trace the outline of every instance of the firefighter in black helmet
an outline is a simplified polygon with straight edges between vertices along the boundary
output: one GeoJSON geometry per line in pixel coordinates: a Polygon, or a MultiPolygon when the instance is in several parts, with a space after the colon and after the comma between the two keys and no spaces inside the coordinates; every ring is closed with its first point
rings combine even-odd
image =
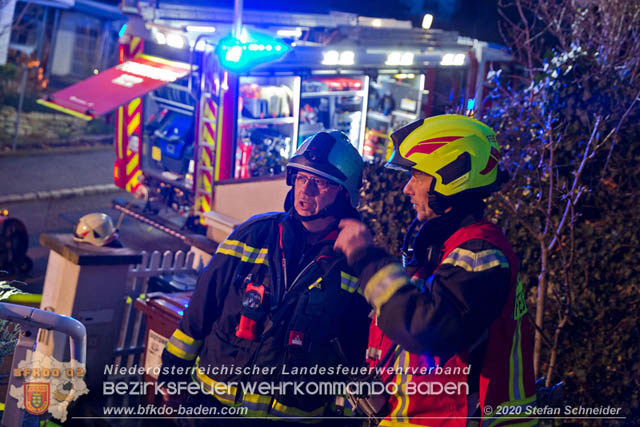
{"type": "MultiPolygon", "coordinates": [[[[318,422],[319,418],[335,414],[335,396],[321,393],[301,394],[276,389],[270,392],[248,391],[242,387],[262,382],[271,383],[291,381],[303,384],[320,381],[346,381],[346,377],[337,370],[337,366],[360,366],[365,352],[369,309],[345,260],[332,251],[339,221],[346,218],[355,218],[363,167],[362,158],[343,133],[335,131],[318,133],[305,140],[288,164],[286,182],[291,188],[285,200],[285,212],[258,215],[241,224],[218,248],[210,263],[199,278],[197,286],[178,328],[170,338],[162,357],[164,367],[198,367],[192,378],[207,395],[197,397],[212,406],[241,406],[247,410],[243,415],[271,420],[280,420],[293,417],[295,422],[318,422]]],[[[187,375],[171,375],[163,372],[158,381],[189,381],[187,375]]],[[[169,398],[170,390],[164,388],[165,396],[169,398]]]]}

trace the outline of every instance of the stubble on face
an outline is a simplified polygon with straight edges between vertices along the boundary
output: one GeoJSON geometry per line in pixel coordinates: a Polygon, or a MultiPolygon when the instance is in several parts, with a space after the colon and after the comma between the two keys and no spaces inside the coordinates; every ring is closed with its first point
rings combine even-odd
{"type": "Polygon", "coordinates": [[[434,177],[420,171],[412,170],[411,173],[411,177],[403,189],[404,194],[410,197],[412,205],[416,212],[417,218],[422,222],[431,220],[439,216],[429,207],[429,194],[434,177]]]}
{"type": "MultiPolygon", "coordinates": [[[[305,184],[295,184],[294,189],[294,207],[299,216],[309,216],[316,215],[335,201],[340,189],[338,185],[333,185],[324,190],[319,189],[315,183],[309,182],[305,184]]],[[[322,230],[335,221],[332,216],[327,218],[321,218],[310,221],[303,221],[303,225],[307,230],[316,232],[322,230]]],[[[316,177],[314,174],[302,172],[297,173],[312,178],[316,177]]]]}

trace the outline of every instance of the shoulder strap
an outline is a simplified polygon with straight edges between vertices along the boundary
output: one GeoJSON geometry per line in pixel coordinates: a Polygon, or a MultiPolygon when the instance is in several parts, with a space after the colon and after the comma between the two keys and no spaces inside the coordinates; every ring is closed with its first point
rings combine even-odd
{"type": "Polygon", "coordinates": [[[443,243],[443,253],[441,259],[445,259],[454,249],[466,242],[472,240],[484,240],[500,249],[508,259],[510,267],[511,282],[515,283],[518,271],[518,261],[511,245],[502,232],[497,226],[485,220],[463,227],[458,230],[443,243]]]}

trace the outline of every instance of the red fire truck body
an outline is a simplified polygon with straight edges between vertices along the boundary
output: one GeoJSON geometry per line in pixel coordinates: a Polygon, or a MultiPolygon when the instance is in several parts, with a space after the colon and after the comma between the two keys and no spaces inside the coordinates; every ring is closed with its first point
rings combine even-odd
{"type": "MultiPolygon", "coordinates": [[[[121,40],[119,65],[50,96],[41,103],[87,120],[114,111],[116,116],[114,180],[116,185],[143,198],[161,200],[194,226],[207,218],[221,226],[221,234],[208,236],[218,241],[232,226],[255,213],[280,208],[286,189],[284,175],[286,162],[306,136],[330,128],[344,131],[366,160],[384,160],[390,153],[388,135],[394,129],[417,118],[454,111],[470,114],[481,104],[483,80],[491,63],[511,60],[503,47],[463,37],[454,32],[413,28],[410,22],[335,13],[320,15],[243,11],[243,30],[236,36],[241,46],[221,53],[220,45],[232,29],[232,11],[207,7],[195,7],[140,2],[135,11],[126,10],[130,19],[121,40]],[[237,72],[229,71],[224,62],[276,56],[276,49],[282,49],[283,57],[265,62],[237,72]]],[[[147,213],[141,211],[136,214],[143,220],[147,213]]]]}

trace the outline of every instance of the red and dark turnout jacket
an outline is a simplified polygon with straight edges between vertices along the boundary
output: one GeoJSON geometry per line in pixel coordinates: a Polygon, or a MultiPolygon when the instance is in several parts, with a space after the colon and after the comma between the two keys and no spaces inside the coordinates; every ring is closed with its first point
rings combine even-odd
{"type": "Polygon", "coordinates": [[[381,414],[384,418],[380,425],[441,425],[464,426],[471,420],[490,426],[515,425],[535,425],[537,420],[523,416],[536,402],[532,357],[532,332],[526,312],[525,297],[518,279],[518,261],[503,233],[493,224],[469,216],[458,221],[441,217],[424,225],[415,240],[416,256],[407,270],[378,249],[370,248],[355,255],[355,269],[365,287],[365,296],[376,311],[376,317],[371,324],[367,360],[371,366],[380,366],[380,362],[392,348],[397,350],[380,372],[382,380],[393,392],[381,414]]]}

